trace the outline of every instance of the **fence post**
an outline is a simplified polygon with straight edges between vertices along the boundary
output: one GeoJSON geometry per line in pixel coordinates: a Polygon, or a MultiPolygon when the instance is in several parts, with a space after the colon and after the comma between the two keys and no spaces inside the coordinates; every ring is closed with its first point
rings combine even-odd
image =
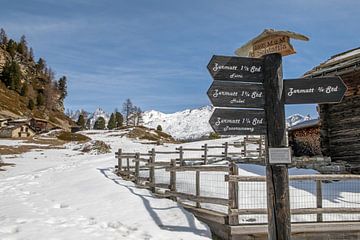
{"type": "MultiPolygon", "coordinates": [[[[322,208],[322,181],[320,180],[316,180],[316,202],[317,206],[316,207],[318,208],[322,208]]],[[[318,213],[317,216],[317,222],[322,222],[323,220],[323,218],[322,213],[318,213]]]]}
{"type": "Polygon", "coordinates": [[[207,144],[204,144],[204,165],[207,165],[208,161],[207,160],[207,155],[208,149],[207,144]]]}
{"type": "Polygon", "coordinates": [[[139,184],[139,170],[140,166],[139,168],[140,164],[139,163],[140,153],[136,153],[135,158],[135,183],[138,184],[139,184]]]}
{"type": "MultiPolygon", "coordinates": [[[[170,173],[170,191],[172,192],[176,192],[176,170],[174,169],[176,166],[176,159],[171,159],[170,168],[171,168],[170,173]]],[[[170,198],[173,200],[176,201],[176,197],[175,196],[170,198]]]]}
{"type": "MultiPolygon", "coordinates": [[[[200,171],[196,171],[196,196],[199,197],[200,195],[200,171]]],[[[201,206],[199,202],[196,202],[196,206],[197,208],[201,208],[201,206]]]]}
{"type": "Polygon", "coordinates": [[[247,136],[245,136],[244,139],[244,157],[248,156],[247,155],[247,148],[246,141],[247,143],[246,139],[247,141],[247,136]]]}
{"type": "Polygon", "coordinates": [[[227,161],[228,159],[228,142],[225,142],[224,145],[224,154],[223,152],[224,156],[224,160],[227,161]]]}
{"type": "Polygon", "coordinates": [[[150,185],[151,188],[150,188],[152,192],[155,192],[155,169],[154,165],[155,161],[155,148],[152,148],[151,152],[150,163],[151,164],[149,169],[150,185]]]}
{"type": "MultiPolygon", "coordinates": [[[[239,218],[238,214],[234,215],[232,212],[232,209],[238,209],[238,182],[236,181],[231,181],[228,183],[229,189],[229,197],[228,216],[228,224],[231,225],[238,225],[239,223],[239,218]]],[[[229,164],[229,175],[238,175],[238,168],[234,161],[231,161],[229,164]]]]}
{"type": "Polygon", "coordinates": [[[185,164],[184,165],[183,154],[183,148],[181,145],[179,148],[179,154],[180,166],[184,166],[185,164]]]}
{"type": "Polygon", "coordinates": [[[120,147],[118,150],[118,171],[117,172],[119,175],[122,169],[122,158],[121,157],[122,153],[122,149],[120,147]]]}

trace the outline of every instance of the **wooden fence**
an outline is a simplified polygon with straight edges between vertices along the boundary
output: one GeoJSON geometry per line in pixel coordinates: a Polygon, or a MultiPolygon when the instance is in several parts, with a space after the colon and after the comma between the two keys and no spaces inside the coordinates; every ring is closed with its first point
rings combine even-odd
{"type": "MultiPolygon", "coordinates": [[[[125,179],[130,180],[141,186],[148,188],[159,196],[170,198],[184,203],[184,205],[196,211],[201,210],[206,218],[210,218],[218,223],[233,226],[239,225],[239,216],[244,215],[267,215],[267,208],[244,208],[239,205],[239,182],[266,182],[265,176],[239,176],[236,162],[241,162],[250,159],[249,155],[253,154],[252,150],[246,149],[249,142],[253,144],[259,144],[258,153],[258,159],[262,159],[264,146],[262,140],[246,138],[243,142],[225,143],[221,145],[213,146],[205,144],[198,148],[188,148],[180,146],[173,151],[157,151],[154,147],[151,151],[144,153],[133,153],[123,152],[121,148],[115,154],[118,161],[116,168],[116,173],[120,175],[125,179]],[[227,196],[216,197],[202,195],[201,173],[208,173],[215,172],[223,176],[220,183],[227,188],[227,196]],[[185,172],[191,172],[195,178],[190,181],[194,181],[195,188],[193,193],[181,191],[177,186],[177,176],[185,172]],[[167,182],[156,182],[157,174],[160,174],[160,170],[169,174],[169,178],[167,182]],[[216,205],[226,209],[226,211],[217,211],[207,205],[216,205]],[[198,151],[201,157],[185,157],[189,153],[193,153],[198,151]],[[210,154],[209,149],[220,149],[221,154],[210,154]],[[233,148],[242,147],[242,152],[230,152],[233,148]],[[141,176],[145,171],[148,176],[146,177],[141,176]]],[[[300,215],[315,214],[317,223],[323,221],[323,214],[355,214],[360,213],[360,208],[354,207],[323,207],[323,200],[322,187],[325,182],[332,181],[345,181],[354,180],[359,184],[360,175],[298,175],[296,176],[290,176],[290,181],[308,181],[316,185],[316,207],[310,208],[301,208],[291,209],[291,215],[300,215]]],[[[218,179],[212,181],[218,181],[218,179]]]]}

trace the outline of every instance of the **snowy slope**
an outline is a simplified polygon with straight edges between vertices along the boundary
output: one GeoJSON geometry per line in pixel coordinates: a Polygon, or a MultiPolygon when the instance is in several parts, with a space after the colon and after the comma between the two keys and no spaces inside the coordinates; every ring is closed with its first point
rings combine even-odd
{"type": "Polygon", "coordinates": [[[210,106],[206,106],[201,108],[189,110],[189,109],[179,112],[168,114],[163,113],[153,110],[145,112],[143,116],[144,125],[151,128],[155,128],[160,124],[164,132],[168,133],[177,139],[198,139],[204,136],[209,135],[209,133],[213,131],[209,123],[208,122],[213,111],[213,108],[210,106]]]}
{"type": "Polygon", "coordinates": [[[304,116],[300,114],[295,114],[288,116],[286,119],[286,125],[289,127],[291,127],[305,121],[311,120],[311,119],[310,115],[304,116]]]}

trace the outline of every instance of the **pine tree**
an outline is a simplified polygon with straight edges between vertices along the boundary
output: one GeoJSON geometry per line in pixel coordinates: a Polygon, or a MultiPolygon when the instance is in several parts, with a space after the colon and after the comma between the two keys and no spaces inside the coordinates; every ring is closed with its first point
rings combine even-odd
{"type": "Polygon", "coordinates": [[[103,117],[99,117],[95,122],[94,127],[94,129],[101,130],[105,129],[105,119],[103,117]]]}
{"type": "Polygon", "coordinates": [[[27,57],[28,53],[28,49],[26,39],[24,35],[22,35],[19,42],[17,46],[17,51],[21,54],[27,57]]]}
{"type": "Polygon", "coordinates": [[[66,76],[64,76],[60,78],[58,82],[58,89],[60,92],[60,99],[63,100],[64,100],[67,95],[67,80],[66,76]]]}
{"type": "Polygon", "coordinates": [[[28,92],[28,87],[27,83],[24,83],[22,86],[20,94],[22,96],[26,96],[28,92]]]}
{"type": "Polygon", "coordinates": [[[126,99],[126,100],[123,104],[123,112],[125,116],[125,122],[126,126],[129,126],[130,115],[132,114],[133,109],[133,105],[130,99],[126,99]]]}
{"type": "Polygon", "coordinates": [[[157,126],[157,131],[162,131],[162,126],[160,125],[157,126]]]}
{"type": "Polygon", "coordinates": [[[83,129],[85,129],[85,119],[83,114],[80,114],[76,123],[77,123],[77,125],[81,127],[83,129]]]}
{"type": "Polygon", "coordinates": [[[10,55],[12,59],[14,58],[16,54],[17,46],[16,42],[13,40],[11,38],[7,44],[6,51],[7,49],[7,51],[10,55]]]}
{"type": "Polygon", "coordinates": [[[4,29],[2,27],[0,30],[0,45],[6,45],[8,42],[8,38],[6,34],[4,29]]]}
{"type": "Polygon", "coordinates": [[[37,96],[37,100],[36,98],[37,102],[38,107],[39,106],[43,106],[45,102],[45,99],[43,93],[39,92],[37,96]]]}
{"type": "Polygon", "coordinates": [[[21,82],[20,84],[21,77],[21,73],[20,66],[14,61],[10,61],[12,62],[6,62],[5,66],[4,66],[2,74],[1,79],[5,84],[6,86],[12,90],[14,90],[20,92],[21,88],[21,82]]]}
{"type": "Polygon", "coordinates": [[[114,113],[112,113],[109,120],[107,127],[107,128],[111,130],[112,129],[116,128],[116,119],[114,113]]]}
{"type": "Polygon", "coordinates": [[[123,116],[120,112],[119,113],[117,109],[116,108],[115,113],[116,127],[118,128],[123,126],[123,120],[124,122],[123,116]]]}
{"type": "Polygon", "coordinates": [[[34,109],[35,105],[33,100],[31,99],[29,99],[28,106],[29,109],[32,110],[34,109]]]}
{"type": "Polygon", "coordinates": [[[43,58],[39,58],[38,62],[36,64],[36,69],[38,73],[43,73],[43,72],[46,67],[46,63],[44,59],[43,58]]]}

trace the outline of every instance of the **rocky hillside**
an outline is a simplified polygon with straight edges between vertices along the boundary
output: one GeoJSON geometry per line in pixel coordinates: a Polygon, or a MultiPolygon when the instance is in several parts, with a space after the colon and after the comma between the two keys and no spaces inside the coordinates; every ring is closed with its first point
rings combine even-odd
{"type": "Polygon", "coordinates": [[[67,78],[64,76],[57,80],[53,71],[46,63],[45,59],[39,58],[36,62],[32,48],[28,46],[24,35],[18,42],[12,39],[8,39],[3,28],[0,31],[0,118],[14,118],[35,117],[45,119],[56,125],[64,127],[66,130],[72,124],[72,120],[64,114],[64,100],[67,94],[67,78]]]}

